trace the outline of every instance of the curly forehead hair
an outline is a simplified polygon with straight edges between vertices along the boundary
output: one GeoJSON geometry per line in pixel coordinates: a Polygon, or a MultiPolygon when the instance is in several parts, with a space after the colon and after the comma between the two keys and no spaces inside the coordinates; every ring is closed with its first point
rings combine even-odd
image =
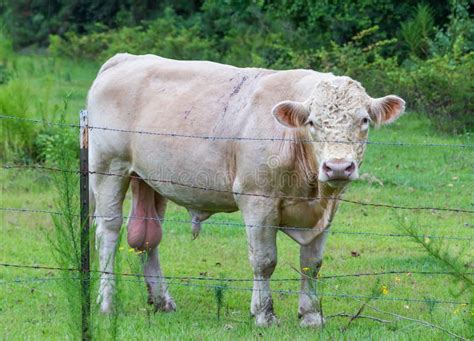
{"type": "Polygon", "coordinates": [[[365,90],[360,83],[347,77],[339,77],[332,81],[322,81],[316,86],[311,97],[310,107],[320,110],[322,115],[323,113],[326,118],[340,119],[341,112],[346,114],[360,108],[367,107],[369,98],[365,90]]]}

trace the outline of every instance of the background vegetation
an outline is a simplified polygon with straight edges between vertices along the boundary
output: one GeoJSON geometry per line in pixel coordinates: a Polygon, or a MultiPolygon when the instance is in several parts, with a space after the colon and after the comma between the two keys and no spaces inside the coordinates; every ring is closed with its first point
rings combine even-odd
{"type": "Polygon", "coordinates": [[[379,1],[369,0],[355,2],[339,1],[328,2],[303,0],[251,1],[112,1],[105,2],[94,0],[65,2],[45,0],[33,1],[4,1],[2,6],[4,26],[17,50],[32,46],[48,48],[52,56],[64,56],[78,60],[88,59],[102,62],[117,52],[150,53],[178,59],[207,59],[242,66],[257,66],[275,68],[309,68],[349,75],[362,82],[373,96],[395,92],[407,98],[410,108],[427,113],[438,130],[454,133],[471,132],[474,126],[473,110],[474,24],[470,15],[470,4],[469,0],[433,1],[405,1],[401,3],[390,0],[379,1]]]}

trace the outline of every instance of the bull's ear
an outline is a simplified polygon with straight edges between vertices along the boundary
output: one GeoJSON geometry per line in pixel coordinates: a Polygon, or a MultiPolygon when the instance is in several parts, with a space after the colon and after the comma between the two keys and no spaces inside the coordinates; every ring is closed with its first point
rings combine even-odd
{"type": "Polygon", "coordinates": [[[283,125],[287,127],[293,128],[297,128],[301,127],[306,123],[310,113],[308,108],[303,104],[305,103],[290,101],[283,101],[274,106],[272,110],[272,113],[278,122],[283,125]]]}
{"type": "Polygon", "coordinates": [[[375,125],[379,125],[388,124],[393,122],[404,112],[405,108],[405,101],[399,97],[394,95],[390,95],[384,97],[372,99],[371,100],[369,111],[369,114],[375,125]]]}

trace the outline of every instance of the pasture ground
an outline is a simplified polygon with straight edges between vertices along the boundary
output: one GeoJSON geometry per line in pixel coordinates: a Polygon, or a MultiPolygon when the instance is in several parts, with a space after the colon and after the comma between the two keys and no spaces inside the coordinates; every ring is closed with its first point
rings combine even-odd
{"type": "MultiPolygon", "coordinates": [[[[169,288],[179,309],[171,314],[153,314],[146,305],[146,290],[142,281],[134,278],[123,278],[118,284],[121,306],[117,319],[117,337],[121,339],[260,339],[383,339],[444,340],[450,338],[446,333],[407,321],[384,323],[363,319],[355,320],[344,333],[341,329],[348,324],[348,318],[331,318],[321,331],[298,328],[297,309],[297,294],[274,293],[275,311],[282,321],[280,326],[267,329],[257,328],[249,316],[250,292],[225,289],[221,320],[217,320],[217,309],[214,288],[186,285],[197,282],[173,281],[169,288]]],[[[472,215],[439,211],[401,210],[360,206],[343,202],[333,224],[324,258],[321,275],[373,272],[388,270],[429,271],[447,271],[408,237],[390,237],[370,234],[405,234],[400,228],[401,222],[413,224],[422,235],[471,238],[473,230],[472,215]]],[[[396,204],[407,206],[457,207],[468,209],[473,208],[474,152],[471,148],[460,148],[369,145],[362,171],[378,178],[381,182],[358,181],[350,186],[344,198],[366,202],[396,204]]],[[[433,323],[460,335],[469,336],[468,320],[472,318],[472,305],[442,304],[395,300],[399,298],[411,300],[470,301],[469,293],[456,298],[451,294],[459,288],[449,276],[406,274],[381,276],[378,283],[374,277],[328,279],[320,282],[322,295],[369,295],[375,286],[389,290],[369,304],[382,310],[433,323]]],[[[68,337],[68,309],[57,271],[0,268],[0,280],[6,282],[23,279],[48,278],[52,280],[0,284],[0,311],[1,339],[64,339],[68,337]]],[[[241,278],[252,278],[248,261],[244,228],[204,224],[201,234],[197,240],[192,240],[190,224],[165,223],[160,255],[164,274],[168,276],[199,276],[241,278]]],[[[96,66],[79,62],[75,63],[36,56],[19,58],[18,63],[30,69],[19,71],[20,77],[30,89],[34,99],[43,97],[48,90],[49,107],[68,96],[70,101],[68,122],[76,122],[88,88],[96,73],[96,66]]],[[[51,216],[43,214],[1,212],[1,262],[34,265],[56,265],[47,236],[52,232],[51,216]]],[[[46,172],[23,170],[0,170],[1,189],[0,206],[54,210],[55,193],[51,175],[46,172]]],[[[370,141],[398,141],[418,143],[471,143],[470,136],[448,137],[435,134],[421,116],[409,112],[392,126],[370,132],[370,141]]],[[[295,243],[281,233],[278,237],[278,266],[272,278],[295,278],[299,275],[292,268],[299,268],[299,250],[295,243]]],[[[326,316],[343,312],[354,314],[362,304],[361,299],[324,296],[322,304],[326,316]]],[[[124,272],[137,272],[138,260],[123,240],[119,249],[119,269],[124,272]]],[[[473,253],[470,240],[444,240],[454,255],[464,249],[461,261],[472,267],[473,253]]],[[[94,306],[94,330],[106,339],[111,338],[112,319],[98,315],[94,306]]],[[[190,219],[184,209],[173,204],[168,207],[166,218],[185,220],[190,219]]],[[[299,290],[298,282],[274,282],[271,288],[279,290],[299,290]]],[[[232,214],[220,214],[210,219],[242,222],[239,212],[232,214]]],[[[364,314],[391,320],[395,318],[367,308],[364,314]]],[[[251,288],[251,282],[227,283],[231,287],[251,288]]]]}

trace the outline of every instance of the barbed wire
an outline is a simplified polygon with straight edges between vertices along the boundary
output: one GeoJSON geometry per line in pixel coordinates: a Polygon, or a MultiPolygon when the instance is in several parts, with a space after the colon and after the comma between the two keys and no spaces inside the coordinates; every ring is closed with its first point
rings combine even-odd
{"type": "MultiPolygon", "coordinates": [[[[31,278],[16,278],[12,280],[0,280],[0,285],[5,285],[23,283],[45,282],[49,282],[60,281],[66,279],[63,277],[44,277],[42,278],[35,277],[31,278]]],[[[80,279],[79,277],[76,279],[80,279]]]]}
{"type": "MultiPolygon", "coordinates": [[[[212,278],[220,284],[195,283],[189,282],[199,280],[209,280],[197,277],[193,278],[164,276],[158,278],[171,280],[165,284],[168,286],[173,286],[194,287],[214,289],[228,290],[250,292],[255,292],[268,291],[261,289],[236,286],[232,286],[225,283],[241,281],[249,282],[258,281],[260,280],[246,279],[231,280],[224,278],[212,278]],[[181,281],[176,283],[175,279],[181,281]]],[[[468,302],[445,300],[441,300],[430,298],[417,299],[413,298],[392,297],[377,295],[370,296],[347,294],[343,293],[341,294],[321,292],[317,294],[320,297],[346,298],[355,299],[370,299],[390,301],[397,301],[419,303],[425,303],[428,301],[433,304],[472,305],[468,302]]],[[[308,292],[298,290],[278,289],[270,289],[269,292],[276,294],[282,294],[295,295],[308,294],[308,292]]],[[[29,280],[24,278],[10,281],[0,281],[0,284],[14,284],[31,282],[29,280]]],[[[55,281],[61,279],[41,278],[31,278],[32,282],[46,282],[55,281]]],[[[143,280],[128,278],[121,278],[120,281],[130,282],[143,283],[143,280]]],[[[130,274],[118,273],[105,273],[120,276],[127,276],[130,274]]],[[[132,277],[145,277],[147,276],[132,274],[132,277]]],[[[279,281],[276,279],[270,279],[269,282],[274,282],[279,281]]],[[[73,277],[72,279],[80,280],[80,277],[73,277]]],[[[281,281],[288,281],[288,279],[278,280],[281,281]]],[[[289,279],[299,281],[302,279],[289,279]]],[[[92,278],[88,281],[96,280],[92,278]]],[[[320,277],[319,279],[324,279],[324,277],[320,277]]],[[[157,276],[152,277],[157,279],[157,276]]]]}
{"type": "MultiPolygon", "coordinates": [[[[460,144],[426,143],[389,142],[373,141],[355,141],[319,140],[308,140],[281,138],[270,138],[248,137],[215,136],[199,135],[175,133],[157,132],[114,128],[88,125],[89,130],[99,130],[147,135],[182,138],[199,139],[214,141],[224,140],[239,141],[258,141],[256,142],[268,141],[272,142],[279,141],[283,141],[305,143],[328,143],[351,144],[383,145],[388,146],[394,146],[401,147],[405,146],[412,147],[438,147],[461,148],[474,148],[474,144],[460,144]]],[[[0,115],[0,119],[7,119],[18,120],[45,125],[72,128],[81,128],[81,125],[77,124],[58,123],[45,121],[44,120],[12,116],[4,115],[0,115]]]]}
{"type": "MultiPolygon", "coordinates": [[[[471,305],[471,303],[467,302],[444,300],[437,300],[429,298],[420,299],[404,298],[397,297],[377,296],[354,295],[350,294],[343,294],[327,293],[323,292],[316,295],[322,297],[344,298],[357,299],[369,299],[391,301],[396,301],[420,303],[424,303],[426,304],[429,299],[429,303],[438,304],[471,305]]],[[[230,286],[226,286],[223,288],[222,285],[213,285],[197,283],[181,283],[173,282],[167,284],[172,285],[191,287],[203,287],[210,288],[214,289],[219,288],[226,290],[243,291],[252,292],[256,291],[258,292],[262,292],[266,291],[262,289],[258,289],[230,286]]],[[[308,292],[293,290],[273,289],[268,290],[272,293],[293,295],[308,294],[308,292]]]]}
{"type": "MultiPolygon", "coordinates": [[[[95,270],[89,270],[88,272],[95,274],[115,275],[118,276],[142,278],[162,279],[171,280],[183,280],[187,281],[191,280],[198,281],[237,282],[268,281],[260,279],[226,278],[218,278],[203,276],[167,276],[149,275],[132,273],[95,270]]],[[[452,275],[456,273],[448,271],[430,271],[408,270],[386,270],[388,271],[354,273],[350,274],[340,274],[319,276],[316,278],[322,280],[361,277],[370,277],[392,275],[452,275]]],[[[0,263],[0,266],[5,267],[23,269],[46,270],[55,271],[78,272],[85,272],[84,270],[75,268],[68,268],[51,266],[37,265],[28,265],[9,263],[0,263]]],[[[289,282],[300,281],[302,278],[273,278],[268,280],[271,282],[289,282]]],[[[466,275],[473,275],[474,273],[471,272],[466,275]]]]}
{"type": "MultiPolygon", "coordinates": [[[[280,230],[294,230],[304,232],[314,232],[314,230],[310,228],[294,227],[285,227],[273,225],[259,225],[251,224],[247,225],[242,223],[218,220],[214,221],[203,221],[199,224],[241,228],[242,227],[267,228],[274,228],[280,230]]],[[[148,217],[128,215],[109,216],[97,215],[91,215],[92,218],[115,219],[117,218],[130,219],[153,220],[162,223],[169,222],[167,223],[187,224],[185,225],[196,223],[194,220],[187,220],[153,217],[148,217]]],[[[320,233],[322,233],[356,235],[369,235],[383,237],[405,237],[407,238],[415,236],[410,234],[386,233],[387,234],[382,233],[361,231],[338,231],[324,230],[320,233]]],[[[0,211],[20,212],[59,215],[64,215],[62,212],[38,209],[15,208],[7,207],[0,207],[0,211]]],[[[416,237],[423,238],[472,241],[472,237],[458,237],[434,235],[425,234],[423,235],[416,235],[416,237]]]]}
{"type": "MultiPolygon", "coordinates": [[[[251,193],[220,189],[191,184],[186,184],[175,180],[151,178],[130,174],[122,174],[90,170],[86,173],[93,175],[98,175],[120,177],[167,184],[205,191],[230,194],[237,196],[242,196],[259,197],[277,199],[300,200],[308,201],[321,200],[332,200],[344,202],[362,206],[368,206],[373,207],[406,210],[418,210],[441,211],[461,213],[474,214],[474,210],[459,208],[447,208],[423,206],[416,206],[416,207],[396,205],[381,203],[373,203],[335,197],[309,197],[301,196],[279,195],[274,195],[259,193],[251,193]]],[[[83,173],[79,170],[73,170],[63,169],[56,167],[33,165],[2,165],[2,169],[10,169],[25,168],[49,170],[54,171],[78,174],[83,173]]]]}

